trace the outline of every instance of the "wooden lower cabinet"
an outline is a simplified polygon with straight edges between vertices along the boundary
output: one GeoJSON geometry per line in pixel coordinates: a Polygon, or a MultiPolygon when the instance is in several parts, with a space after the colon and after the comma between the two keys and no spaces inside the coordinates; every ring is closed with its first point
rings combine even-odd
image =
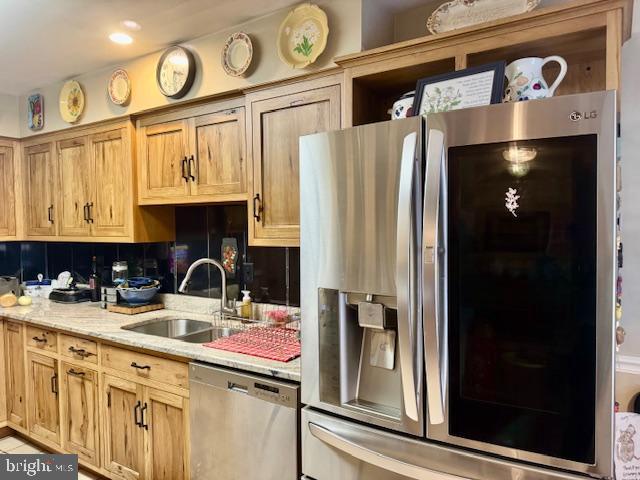
{"type": "Polygon", "coordinates": [[[34,439],[60,446],[59,384],[58,363],[56,359],[33,352],[27,352],[27,362],[28,366],[27,375],[29,402],[29,433],[34,439]]]}
{"type": "Polygon", "coordinates": [[[60,374],[61,380],[61,422],[62,446],[64,450],[78,455],[80,459],[99,468],[99,433],[98,400],[99,396],[98,389],[98,373],[94,370],[62,362],[60,374]]]}
{"type": "Polygon", "coordinates": [[[61,332],[38,330],[33,326],[0,318],[0,372],[7,380],[0,388],[0,421],[55,452],[77,454],[81,465],[114,480],[186,480],[190,479],[189,414],[188,391],[183,380],[187,368],[184,362],[98,343],[61,332]],[[165,374],[145,378],[127,370],[119,371],[123,364],[114,361],[124,357],[128,363],[146,363],[165,374]],[[62,347],[49,350],[40,348],[31,341],[33,336],[47,336],[49,344],[62,347]]]}
{"type": "Polygon", "coordinates": [[[25,327],[20,323],[5,321],[5,358],[7,401],[7,415],[8,425],[19,431],[25,432],[27,427],[26,416],[25,347],[25,327]]]}
{"type": "Polygon", "coordinates": [[[103,375],[103,401],[105,406],[102,417],[102,435],[104,442],[104,452],[103,465],[104,469],[126,480],[145,478],[144,473],[144,437],[140,419],[142,415],[142,401],[143,387],[137,383],[107,375],[103,375]]]}
{"type": "Polygon", "coordinates": [[[143,405],[144,413],[146,478],[150,480],[189,480],[189,424],[188,399],[181,396],[169,393],[156,389],[145,387],[145,392],[143,405]]]}

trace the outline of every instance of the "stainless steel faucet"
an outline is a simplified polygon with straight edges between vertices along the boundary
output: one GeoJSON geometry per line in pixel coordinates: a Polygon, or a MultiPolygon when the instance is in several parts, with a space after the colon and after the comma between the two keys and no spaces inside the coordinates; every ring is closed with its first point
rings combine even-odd
{"type": "Polygon", "coordinates": [[[199,266],[205,264],[210,264],[216,266],[220,272],[222,281],[221,290],[222,288],[221,301],[221,311],[230,314],[236,314],[235,309],[228,307],[227,301],[226,282],[226,274],[222,265],[216,260],[209,258],[201,258],[190,265],[187,271],[184,279],[178,289],[178,293],[185,293],[188,289],[189,282],[194,270],[199,266]]]}

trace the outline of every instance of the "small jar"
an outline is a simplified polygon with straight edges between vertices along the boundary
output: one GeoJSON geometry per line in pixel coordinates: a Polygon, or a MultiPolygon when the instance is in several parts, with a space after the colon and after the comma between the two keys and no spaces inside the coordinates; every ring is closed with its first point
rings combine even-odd
{"type": "Polygon", "coordinates": [[[119,285],[125,282],[128,278],[128,265],[126,261],[115,261],[112,265],[112,281],[115,286],[119,285]]]}

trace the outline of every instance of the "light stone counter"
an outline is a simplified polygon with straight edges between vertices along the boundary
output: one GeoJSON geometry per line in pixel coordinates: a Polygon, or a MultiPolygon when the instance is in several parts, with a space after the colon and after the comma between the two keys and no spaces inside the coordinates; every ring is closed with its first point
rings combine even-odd
{"type": "Polygon", "coordinates": [[[0,308],[0,317],[22,321],[27,323],[69,332],[119,344],[186,358],[213,364],[298,382],[300,381],[300,358],[284,363],[215,349],[172,339],[138,333],[122,329],[121,327],[140,323],[157,318],[173,317],[209,321],[213,318],[205,313],[216,307],[214,301],[182,296],[178,300],[176,295],[166,295],[164,299],[166,305],[180,310],[167,309],[133,315],[117,314],[101,309],[98,303],[61,304],[42,299],[35,298],[33,305],[25,307],[0,308]],[[188,303],[193,303],[197,308],[189,309],[190,313],[185,312],[188,303]]]}

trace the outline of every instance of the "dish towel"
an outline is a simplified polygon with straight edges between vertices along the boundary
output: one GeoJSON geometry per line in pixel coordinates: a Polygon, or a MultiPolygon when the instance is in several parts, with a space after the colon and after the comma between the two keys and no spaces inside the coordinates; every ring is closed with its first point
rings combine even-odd
{"type": "Polygon", "coordinates": [[[239,333],[226,337],[220,338],[212,342],[203,344],[206,347],[250,355],[282,362],[288,362],[300,356],[301,352],[301,348],[297,330],[288,328],[268,327],[258,327],[254,328],[249,328],[239,333]]]}

